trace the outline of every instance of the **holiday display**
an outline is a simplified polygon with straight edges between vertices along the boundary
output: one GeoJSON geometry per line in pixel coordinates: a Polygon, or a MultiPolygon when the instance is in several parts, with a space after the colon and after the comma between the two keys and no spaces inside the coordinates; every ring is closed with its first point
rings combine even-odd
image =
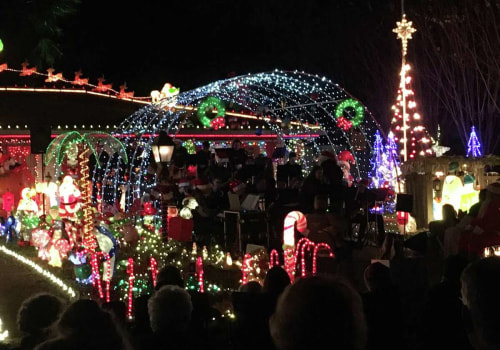
{"type": "Polygon", "coordinates": [[[472,125],[468,143],[468,147],[466,156],[469,157],[475,157],[473,158],[481,157],[482,155],[481,149],[481,145],[477,136],[474,125],[473,127],[472,125]]]}
{"type": "Polygon", "coordinates": [[[214,128],[216,130],[220,128],[225,126],[225,108],[221,100],[218,98],[211,96],[204,100],[198,107],[198,117],[203,125],[205,126],[214,128]],[[215,108],[217,112],[214,118],[207,117],[207,112],[211,112],[215,108]]]}
{"type": "Polygon", "coordinates": [[[397,22],[397,26],[393,31],[402,42],[402,64],[400,74],[400,81],[396,103],[392,108],[394,112],[394,116],[391,122],[393,131],[395,135],[395,141],[401,144],[401,153],[403,160],[413,159],[418,155],[433,155],[431,139],[426,134],[426,130],[422,123],[422,117],[417,111],[417,104],[414,97],[414,92],[411,87],[412,78],[410,74],[411,67],[406,60],[408,42],[412,37],[416,30],[413,26],[412,22],[406,20],[406,16],[404,13],[402,20],[397,22]]]}

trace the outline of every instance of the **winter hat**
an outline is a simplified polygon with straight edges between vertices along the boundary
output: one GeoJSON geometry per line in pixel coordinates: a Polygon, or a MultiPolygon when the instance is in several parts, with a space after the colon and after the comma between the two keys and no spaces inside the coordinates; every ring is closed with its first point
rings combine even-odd
{"type": "Polygon", "coordinates": [[[189,180],[185,178],[182,178],[178,180],[178,187],[189,187],[190,185],[190,184],[189,180]]]}
{"type": "Polygon", "coordinates": [[[194,187],[200,190],[205,190],[209,188],[210,186],[210,185],[207,180],[202,179],[198,178],[196,180],[195,178],[192,182],[193,187],[194,187]]]}
{"type": "Polygon", "coordinates": [[[324,161],[328,160],[332,160],[336,163],[337,162],[337,158],[334,152],[324,150],[326,151],[322,151],[317,161],[320,166],[324,161]]]}

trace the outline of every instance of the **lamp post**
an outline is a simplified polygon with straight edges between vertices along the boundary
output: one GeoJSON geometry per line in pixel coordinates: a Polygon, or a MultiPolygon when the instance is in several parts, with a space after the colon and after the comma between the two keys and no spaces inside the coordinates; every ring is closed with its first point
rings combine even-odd
{"type": "Polygon", "coordinates": [[[166,196],[169,191],[169,180],[168,165],[172,157],[174,149],[174,143],[171,137],[166,133],[168,132],[162,130],[154,141],[151,147],[155,162],[158,167],[157,173],[158,179],[158,184],[157,186],[161,194],[161,211],[162,215],[161,230],[160,234],[163,239],[167,237],[168,200],[166,196]]]}

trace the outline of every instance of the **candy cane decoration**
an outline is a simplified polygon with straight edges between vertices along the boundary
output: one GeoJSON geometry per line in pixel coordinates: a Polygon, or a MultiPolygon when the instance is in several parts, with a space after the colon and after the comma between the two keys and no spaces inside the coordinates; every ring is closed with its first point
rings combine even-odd
{"type": "Polygon", "coordinates": [[[270,252],[270,268],[272,268],[275,266],[279,266],[279,255],[275,248],[270,252]]]}
{"type": "Polygon", "coordinates": [[[329,252],[329,257],[335,257],[334,253],[332,251],[331,247],[326,243],[317,243],[314,249],[313,256],[313,275],[316,275],[317,271],[317,254],[320,248],[321,249],[327,249],[329,252]]]}
{"type": "Polygon", "coordinates": [[[284,220],[283,239],[283,245],[288,246],[295,247],[295,224],[297,224],[297,230],[302,233],[306,230],[307,226],[307,220],[305,216],[302,212],[298,211],[293,211],[288,213],[284,220]]]}
{"type": "Polygon", "coordinates": [[[152,275],[153,285],[155,287],[156,287],[157,281],[158,267],[156,259],[153,257],[151,257],[150,260],[150,267],[152,275]]]}
{"type": "Polygon", "coordinates": [[[198,280],[199,288],[200,293],[204,293],[204,280],[203,261],[201,256],[197,258],[196,265],[196,273],[198,276],[198,280]]]}
{"type": "Polygon", "coordinates": [[[242,283],[243,285],[247,283],[248,281],[248,277],[247,277],[249,269],[250,269],[250,265],[249,263],[252,258],[250,254],[246,253],[244,256],[243,260],[242,269],[242,283]]]}
{"type": "Polygon", "coordinates": [[[92,283],[95,288],[97,285],[99,296],[103,300],[104,296],[102,288],[101,281],[98,264],[97,253],[92,253],[91,258],[92,278],[92,283]]]}
{"type": "Polygon", "coordinates": [[[296,259],[293,248],[286,248],[284,252],[284,267],[289,276],[291,282],[293,283],[295,275],[296,263],[296,259]]]}
{"type": "Polygon", "coordinates": [[[129,283],[128,304],[128,310],[127,314],[129,319],[133,318],[132,317],[133,301],[133,292],[134,272],[134,263],[133,258],[129,258],[128,260],[127,269],[126,271],[129,275],[129,283]]]}
{"type": "Polygon", "coordinates": [[[313,249],[315,245],[312,241],[308,240],[302,245],[301,250],[301,277],[305,277],[306,275],[306,271],[305,252],[306,248],[313,247],[313,249]]]}

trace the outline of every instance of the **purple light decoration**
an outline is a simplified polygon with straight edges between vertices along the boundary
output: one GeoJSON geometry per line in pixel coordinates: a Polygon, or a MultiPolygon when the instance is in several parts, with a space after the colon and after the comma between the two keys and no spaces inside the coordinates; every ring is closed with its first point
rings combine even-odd
{"type": "Polygon", "coordinates": [[[471,156],[475,158],[480,157],[482,156],[481,147],[481,145],[478,138],[475,130],[475,126],[472,126],[469,138],[468,145],[467,155],[465,156],[469,157],[471,156]]]}

